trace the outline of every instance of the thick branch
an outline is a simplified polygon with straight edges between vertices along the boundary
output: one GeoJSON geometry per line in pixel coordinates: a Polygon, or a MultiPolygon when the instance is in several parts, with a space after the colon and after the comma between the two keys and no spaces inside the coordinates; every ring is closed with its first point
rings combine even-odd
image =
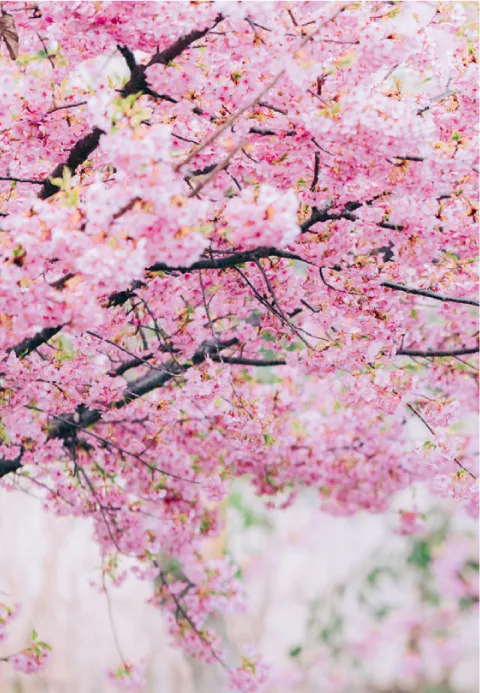
{"type": "Polygon", "coordinates": [[[62,329],[62,325],[43,329],[31,338],[26,338],[16,345],[7,349],[7,353],[14,351],[18,358],[22,358],[26,356],[43,344],[47,342],[62,329]]]}
{"type": "Polygon", "coordinates": [[[17,471],[22,466],[21,461],[24,451],[22,446],[19,455],[15,458],[10,460],[8,459],[0,458],[0,478],[10,473],[17,471]]]}
{"type": "Polygon", "coordinates": [[[125,362],[113,370],[109,371],[109,375],[113,377],[117,377],[122,375],[129,370],[144,365],[147,361],[152,359],[155,355],[151,353],[146,355],[142,358],[138,357],[125,362]]]}
{"type": "Polygon", "coordinates": [[[404,230],[404,226],[400,224],[395,224],[388,222],[380,222],[376,224],[378,227],[389,230],[400,231],[404,230]]]}
{"type": "Polygon", "coordinates": [[[148,94],[152,96],[157,96],[157,94],[150,89],[147,81],[145,72],[146,68],[142,65],[138,65],[133,53],[127,45],[117,45],[117,48],[124,58],[130,71],[130,78],[123,88],[119,91],[123,97],[126,97],[133,94],[148,94]]]}
{"type": "MultiPolygon", "coordinates": [[[[222,269],[231,268],[247,262],[253,262],[261,258],[274,257],[302,260],[301,257],[289,252],[269,247],[260,247],[254,250],[235,253],[224,257],[201,260],[188,267],[172,267],[162,263],[157,263],[146,270],[154,273],[155,271],[178,272],[184,274],[194,271],[206,269],[222,269]]],[[[47,341],[61,330],[63,325],[51,328],[45,328],[31,338],[27,338],[15,346],[9,348],[7,352],[14,351],[19,358],[23,358],[47,341]]],[[[112,293],[107,300],[106,307],[114,307],[122,305],[135,295],[135,290],[144,286],[143,282],[136,280],[128,290],[112,293]]]]}
{"type": "MultiPolygon", "coordinates": [[[[201,363],[208,357],[216,357],[220,350],[234,346],[239,342],[235,337],[229,340],[222,341],[217,344],[210,341],[202,344],[195,352],[191,361],[182,364],[172,359],[165,364],[163,371],[153,370],[144,376],[128,384],[122,398],[110,405],[110,409],[121,409],[136,399],[154,390],[162,387],[177,375],[181,374],[193,366],[201,363]]],[[[66,439],[71,437],[79,426],[85,428],[94,424],[102,418],[102,412],[98,410],[89,410],[81,407],[75,414],[69,414],[62,416],[63,421],[52,426],[49,431],[49,437],[61,438],[66,439]]]]}
{"type": "Polygon", "coordinates": [[[147,268],[147,271],[153,272],[160,271],[175,271],[185,274],[195,270],[231,268],[247,262],[253,262],[261,258],[272,257],[288,258],[302,261],[302,258],[296,254],[270,247],[260,247],[254,250],[234,253],[225,257],[213,258],[206,260],[200,260],[187,267],[172,267],[162,263],[157,263],[147,268]]]}
{"type": "MultiPolygon", "coordinates": [[[[318,208],[313,207],[311,216],[306,221],[301,224],[301,229],[302,233],[307,233],[314,224],[321,222],[332,221],[344,219],[351,221],[357,221],[358,217],[351,212],[363,206],[364,203],[355,202],[351,202],[346,204],[342,210],[338,213],[330,213],[329,211],[332,207],[331,203],[326,209],[319,210],[318,208]]],[[[384,229],[399,231],[403,230],[404,226],[400,224],[396,224],[381,221],[375,225],[384,229]]]]}
{"type": "MultiPolygon", "coordinates": [[[[162,387],[174,377],[203,362],[207,357],[216,358],[221,350],[234,346],[239,343],[235,337],[228,340],[216,343],[209,341],[202,344],[195,352],[191,360],[182,364],[172,360],[165,364],[164,372],[152,371],[146,375],[128,384],[121,399],[111,405],[110,409],[121,409],[136,399],[154,390],[162,387]]],[[[87,428],[102,419],[102,412],[98,410],[90,410],[81,405],[74,414],[69,414],[59,417],[53,417],[56,423],[49,427],[49,438],[59,438],[67,440],[75,436],[78,430],[87,428]]],[[[10,460],[0,458],[0,478],[19,469],[23,453],[23,448],[17,458],[10,460]]]]}
{"type": "Polygon", "coordinates": [[[279,135],[288,136],[293,136],[296,134],[296,130],[292,129],[282,132],[277,131],[269,129],[265,129],[253,126],[249,130],[250,133],[265,136],[275,136],[279,135]]]}
{"type": "MultiPolygon", "coordinates": [[[[175,103],[175,99],[166,95],[158,94],[149,87],[145,73],[147,67],[156,63],[166,64],[180,54],[192,43],[206,34],[223,19],[223,15],[218,15],[213,26],[202,30],[195,30],[178,39],[162,52],[154,55],[147,66],[138,65],[132,51],[126,46],[118,46],[130,70],[130,79],[121,91],[123,96],[139,93],[145,94],[175,103]]],[[[51,182],[50,178],[62,178],[66,170],[70,170],[73,175],[81,164],[85,162],[98,146],[103,131],[99,128],[95,127],[74,145],[66,162],[58,164],[49,176],[42,183],[42,188],[39,194],[40,199],[46,199],[58,192],[58,187],[51,182]]]]}
{"type": "Polygon", "coordinates": [[[345,208],[340,214],[331,213],[326,209],[320,210],[314,206],[311,216],[301,224],[300,228],[302,233],[305,233],[309,231],[311,227],[317,223],[335,220],[346,219],[350,221],[354,221],[358,218],[348,210],[345,208]]]}
{"type": "Polygon", "coordinates": [[[161,52],[157,51],[146,66],[147,68],[155,64],[161,64],[166,65],[175,59],[193,43],[203,37],[223,20],[223,17],[220,13],[215,19],[214,24],[211,26],[201,30],[194,30],[187,34],[178,38],[174,43],[161,52]]]}
{"type": "Polygon", "coordinates": [[[104,307],[112,307],[122,305],[135,295],[135,290],[146,285],[142,282],[137,280],[132,283],[131,288],[123,291],[111,293],[104,307]]]}
{"type": "Polygon", "coordinates": [[[79,166],[87,160],[87,159],[99,145],[100,137],[104,132],[99,128],[95,127],[86,135],[76,142],[70,153],[66,162],[58,164],[49,176],[43,182],[42,188],[38,196],[41,199],[46,199],[58,192],[59,188],[51,182],[50,178],[63,178],[65,171],[70,171],[73,176],[79,166]]]}
{"type": "Polygon", "coordinates": [[[315,188],[318,182],[319,177],[321,160],[320,157],[320,152],[315,151],[314,156],[314,174],[310,189],[312,192],[315,191],[315,188]]]}

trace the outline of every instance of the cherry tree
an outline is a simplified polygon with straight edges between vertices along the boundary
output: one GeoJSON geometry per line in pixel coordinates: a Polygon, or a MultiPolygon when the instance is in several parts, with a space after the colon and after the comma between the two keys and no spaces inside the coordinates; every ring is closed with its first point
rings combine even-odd
{"type": "MultiPolygon", "coordinates": [[[[466,422],[476,412],[478,335],[475,288],[478,195],[476,14],[473,3],[364,2],[2,2],[1,15],[0,213],[1,483],[9,490],[34,488],[41,491],[47,512],[89,518],[102,556],[104,580],[116,585],[125,578],[124,557],[134,559],[134,574],[157,584],[151,602],[166,613],[173,638],[190,654],[225,667],[220,636],[205,625],[209,615],[242,607],[241,585],[235,566],[227,559],[207,559],[201,547],[221,530],[220,508],[232,478],[246,477],[265,502],[287,507],[306,486],[317,489],[320,509],[336,515],[386,512],[394,495],[418,482],[458,501],[458,513],[477,514],[475,440],[466,422]],[[412,420],[423,425],[425,442],[418,445],[409,434],[412,420]]],[[[248,650],[228,675],[234,688],[252,692],[267,676],[260,655],[248,650]]],[[[35,633],[28,649],[4,658],[24,671],[34,672],[48,660],[48,647],[35,633]]],[[[142,666],[123,661],[110,677],[124,688],[142,688],[142,666]]],[[[404,513],[402,532],[417,531],[416,513],[404,513]]],[[[2,606],[1,628],[15,615],[13,605],[2,606]]]]}

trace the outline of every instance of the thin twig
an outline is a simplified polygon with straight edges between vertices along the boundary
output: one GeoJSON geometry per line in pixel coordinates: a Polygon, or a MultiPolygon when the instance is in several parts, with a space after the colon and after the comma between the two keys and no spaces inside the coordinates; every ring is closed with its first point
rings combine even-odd
{"type": "Polygon", "coordinates": [[[8,181],[24,183],[32,184],[37,185],[43,185],[44,181],[40,180],[33,179],[27,178],[21,178],[13,176],[0,176],[0,180],[4,181],[8,181]]]}
{"type": "Polygon", "coordinates": [[[78,101],[80,102],[76,102],[55,107],[46,112],[46,116],[60,110],[77,107],[80,106],[85,105],[89,102],[85,101],[78,101]]]}
{"type": "Polygon", "coordinates": [[[445,302],[451,302],[465,304],[475,306],[480,306],[479,300],[447,296],[433,292],[429,290],[419,289],[387,281],[382,283],[381,286],[411,294],[423,296],[445,302]]]}
{"type": "MultiPolygon", "coordinates": [[[[249,109],[257,104],[277,83],[282,78],[286,71],[282,68],[275,76],[257,95],[234,113],[218,128],[205,139],[201,144],[194,148],[190,154],[182,161],[177,164],[173,169],[177,172],[187,165],[202,151],[214,141],[226,130],[230,127],[249,109]]],[[[349,6],[343,4],[336,12],[317,27],[315,31],[308,35],[299,45],[292,57],[296,58],[299,52],[326,24],[333,20],[349,6]]]]}

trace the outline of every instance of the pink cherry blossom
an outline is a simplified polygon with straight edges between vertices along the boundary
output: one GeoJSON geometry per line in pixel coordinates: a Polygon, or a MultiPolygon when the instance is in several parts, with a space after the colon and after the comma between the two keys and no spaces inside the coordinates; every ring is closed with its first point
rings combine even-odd
{"type": "Polygon", "coordinates": [[[134,663],[126,663],[114,670],[109,670],[108,675],[108,679],[116,689],[127,691],[139,691],[143,690],[147,683],[146,676],[146,669],[145,662],[142,661],[134,663]]]}
{"type": "Polygon", "coordinates": [[[39,672],[47,665],[51,655],[49,647],[43,643],[35,643],[32,647],[21,651],[20,652],[9,657],[8,661],[12,664],[13,668],[27,674],[34,674],[39,672]]]}
{"type": "MultiPolygon", "coordinates": [[[[109,579],[118,586],[130,571],[141,580],[157,580],[152,605],[167,612],[173,641],[201,660],[224,665],[222,637],[207,625],[210,615],[245,607],[237,571],[228,558],[206,559],[205,544],[225,530],[222,506],[236,478],[245,478],[270,507],[287,508],[313,488],[320,510],[335,515],[388,512],[396,495],[419,484],[455,504],[457,514],[478,515],[478,452],[474,418],[477,412],[478,98],[475,12],[472,4],[352,3],[228,3],[62,2],[33,4],[8,0],[2,4],[2,25],[14,26],[20,46],[2,33],[0,53],[0,331],[0,476],[3,488],[16,492],[15,474],[41,491],[46,512],[89,520],[109,579]],[[170,568],[159,567],[159,555],[170,557],[170,568]]],[[[256,654],[232,668],[232,684],[253,691],[266,675],[256,654]]],[[[407,536],[422,529],[417,510],[404,510],[398,518],[398,532],[407,536]]],[[[438,582],[451,597],[460,590],[445,559],[438,558],[438,582]]],[[[48,656],[35,650],[17,654],[11,661],[23,670],[38,668],[48,656]]],[[[127,664],[115,679],[123,685],[142,681],[141,668],[127,664]]],[[[2,607],[0,637],[13,613],[2,607]]],[[[406,668],[419,665],[413,651],[406,668]]],[[[334,671],[329,686],[342,685],[334,671]]]]}

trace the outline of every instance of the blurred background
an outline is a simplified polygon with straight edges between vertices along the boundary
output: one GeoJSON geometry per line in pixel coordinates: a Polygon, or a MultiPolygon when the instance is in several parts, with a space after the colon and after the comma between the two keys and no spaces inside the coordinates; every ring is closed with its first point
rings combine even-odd
{"type": "MultiPolygon", "coordinates": [[[[333,517],[320,513],[318,494],[306,489],[290,509],[270,508],[252,494],[246,483],[237,482],[224,509],[226,529],[222,536],[206,544],[205,551],[213,556],[227,553],[239,563],[247,591],[247,610],[224,619],[212,614],[212,624],[223,634],[228,659],[239,657],[243,643],[253,643],[273,667],[267,692],[315,693],[336,691],[352,693],[475,693],[478,689],[478,544],[475,525],[452,500],[434,500],[422,489],[412,489],[396,500],[391,512],[381,515],[358,514],[353,517],[333,517]],[[416,515],[407,514],[414,507],[416,515]]],[[[129,577],[121,587],[108,587],[108,596],[102,591],[99,555],[89,522],[78,518],[59,518],[46,513],[32,492],[0,490],[0,601],[10,604],[21,602],[21,614],[8,626],[9,639],[0,645],[0,657],[30,645],[32,628],[53,647],[52,660],[43,674],[31,677],[17,672],[7,663],[0,662],[0,692],[5,693],[100,693],[113,690],[105,676],[106,669],[120,664],[116,640],[126,660],[147,659],[148,693],[220,693],[227,690],[221,668],[191,661],[171,644],[161,611],[146,604],[154,585],[129,577]]]]}

